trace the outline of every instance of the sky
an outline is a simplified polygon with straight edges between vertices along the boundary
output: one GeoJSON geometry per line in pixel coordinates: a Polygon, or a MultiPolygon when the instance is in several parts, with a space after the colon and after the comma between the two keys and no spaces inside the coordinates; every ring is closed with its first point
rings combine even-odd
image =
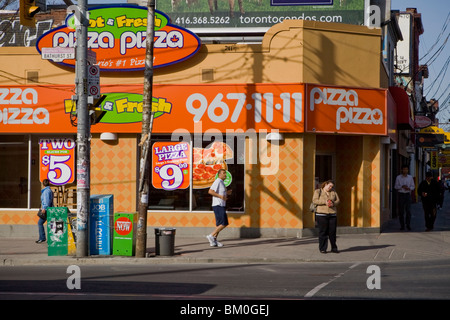
{"type": "Polygon", "coordinates": [[[424,29],[424,33],[420,36],[419,55],[419,64],[424,64],[431,60],[428,64],[429,72],[429,77],[424,82],[424,91],[427,100],[434,98],[439,98],[440,110],[437,115],[439,119],[440,125],[445,131],[450,132],[450,124],[445,125],[442,123],[448,123],[450,116],[450,102],[448,98],[450,94],[450,68],[448,68],[450,56],[450,38],[446,43],[445,40],[450,36],[450,26],[448,26],[442,34],[442,31],[445,25],[450,24],[450,0],[391,0],[391,10],[398,10],[403,11],[407,8],[416,8],[418,13],[421,13],[422,22],[424,29]],[[443,44],[444,48],[440,53],[436,53],[443,44]],[[445,105],[443,103],[447,101],[445,105]]]}

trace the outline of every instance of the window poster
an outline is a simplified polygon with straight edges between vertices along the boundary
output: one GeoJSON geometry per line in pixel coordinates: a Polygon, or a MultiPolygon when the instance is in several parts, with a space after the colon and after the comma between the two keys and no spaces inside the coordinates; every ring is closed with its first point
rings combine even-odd
{"type": "Polygon", "coordinates": [[[193,188],[197,189],[210,188],[217,177],[217,174],[220,169],[226,170],[227,176],[224,182],[226,186],[229,186],[232,180],[231,173],[227,170],[228,168],[226,161],[233,158],[233,151],[229,145],[223,142],[216,141],[204,148],[194,147],[193,150],[193,188]]]}
{"type": "Polygon", "coordinates": [[[40,153],[39,159],[40,167],[40,179],[41,183],[45,179],[49,180],[52,185],[63,185],[75,182],[74,181],[75,171],[75,150],[76,142],[71,138],[54,138],[50,139],[39,139],[40,153]]]}
{"type": "Polygon", "coordinates": [[[210,187],[218,177],[218,172],[221,168],[226,170],[226,177],[224,181],[227,188],[233,191],[227,200],[227,209],[233,211],[241,213],[244,209],[244,152],[246,135],[234,135],[226,136],[221,134],[213,135],[194,134],[193,139],[182,141],[173,141],[174,136],[162,135],[152,135],[152,160],[150,176],[151,184],[149,194],[149,210],[170,210],[181,211],[185,210],[206,211],[211,211],[212,197],[208,192],[210,187]]]}
{"type": "Polygon", "coordinates": [[[152,147],[152,153],[153,159],[152,164],[152,170],[154,174],[152,176],[152,185],[156,188],[170,191],[172,190],[189,188],[190,182],[190,168],[189,164],[190,160],[189,144],[184,142],[155,142],[152,147]]]}

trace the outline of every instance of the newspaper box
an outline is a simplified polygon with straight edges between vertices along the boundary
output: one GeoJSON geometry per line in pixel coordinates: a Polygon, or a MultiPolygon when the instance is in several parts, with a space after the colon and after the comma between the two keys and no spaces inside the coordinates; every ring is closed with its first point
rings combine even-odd
{"type": "Polygon", "coordinates": [[[135,228],[137,219],[137,213],[114,213],[114,226],[113,249],[113,255],[133,256],[135,252],[136,230],[135,228]]]}
{"type": "Polygon", "coordinates": [[[48,252],[48,256],[60,256],[68,254],[68,207],[47,207],[47,234],[48,252]]]}
{"type": "Polygon", "coordinates": [[[89,255],[112,255],[112,240],[113,218],[113,195],[92,195],[90,198],[89,235],[89,255]]]}

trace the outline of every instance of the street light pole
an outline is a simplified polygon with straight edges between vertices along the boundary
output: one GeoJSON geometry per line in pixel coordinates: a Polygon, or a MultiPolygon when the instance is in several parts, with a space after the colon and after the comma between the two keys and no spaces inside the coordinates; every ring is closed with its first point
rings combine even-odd
{"type": "Polygon", "coordinates": [[[88,227],[90,203],[90,124],[87,100],[88,95],[87,88],[87,31],[89,22],[87,16],[87,0],[78,0],[78,11],[75,11],[75,18],[78,19],[76,31],[76,77],[75,81],[76,85],[77,109],[77,166],[76,170],[77,174],[77,230],[76,257],[84,257],[88,255],[88,227]]]}
{"type": "Polygon", "coordinates": [[[154,12],[155,4],[154,0],[148,0],[148,4],[146,48],[144,79],[142,122],[142,132],[140,146],[139,194],[138,219],[136,241],[136,248],[135,257],[145,257],[146,252],[147,232],[147,216],[149,187],[148,154],[149,152],[154,113],[152,110],[152,96],[153,74],[153,51],[154,29],[154,12]]]}

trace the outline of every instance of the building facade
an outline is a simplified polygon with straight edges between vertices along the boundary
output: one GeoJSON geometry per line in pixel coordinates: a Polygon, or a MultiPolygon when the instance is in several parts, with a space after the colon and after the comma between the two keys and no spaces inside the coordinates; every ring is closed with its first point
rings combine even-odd
{"type": "MultiPolygon", "coordinates": [[[[181,234],[207,234],[214,225],[210,197],[207,193],[211,177],[200,177],[198,171],[212,169],[214,165],[225,167],[229,173],[227,185],[234,191],[228,202],[230,225],[225,236],[305,236],[314,231],[314,217],[309,208],[314,189],[323,181],[333,178],[341,201],[338,217],[339,228],[361,232],[378,232],[391,215],[389,181],[391,177],[390,151],[396,138],[397,103],[389,89],[389,79],[382,62],[382,34],[380,29],[354,25],[297,20],[286,20],[269,28],[260,44],[203,44],[195,55],[179,63],[154,70],[153,102],[159,113],[154,121],[152,135],[151,183],[147,227],[176,227],[181,234]],[[179,158],[173,156],[177,150],[179,158]]],[[[66,142],[66,149],[70,149],[77,136],[70,101],[74,91],[74,70],[69,66],[43,60],[35,47],[1,47],[0,52],[3,77],[1,84],[0,162],[3,183],[0,192],[0,226],[3,235],[25,235],[35,232],[42,176],[54,170],[54,178],[62,180],[63,158],[51,158],[60,155],[57,144],[66,142]],[[52,153],[45,153],[43,143],[54,144],[52,153]]],[[[135,118],[142,109],[143,71],[101,71],[101,93],[107,96],[101,108],[108,111],[100,123],[92,126],[90,194],[114,194],[114,212],[136,212],[141,123],[135,118]],[[112,115],[122,119],[113,121],[112,115]]],[[[75,177],[63,186],[73,191],[77,181],[75,177]]]]}

